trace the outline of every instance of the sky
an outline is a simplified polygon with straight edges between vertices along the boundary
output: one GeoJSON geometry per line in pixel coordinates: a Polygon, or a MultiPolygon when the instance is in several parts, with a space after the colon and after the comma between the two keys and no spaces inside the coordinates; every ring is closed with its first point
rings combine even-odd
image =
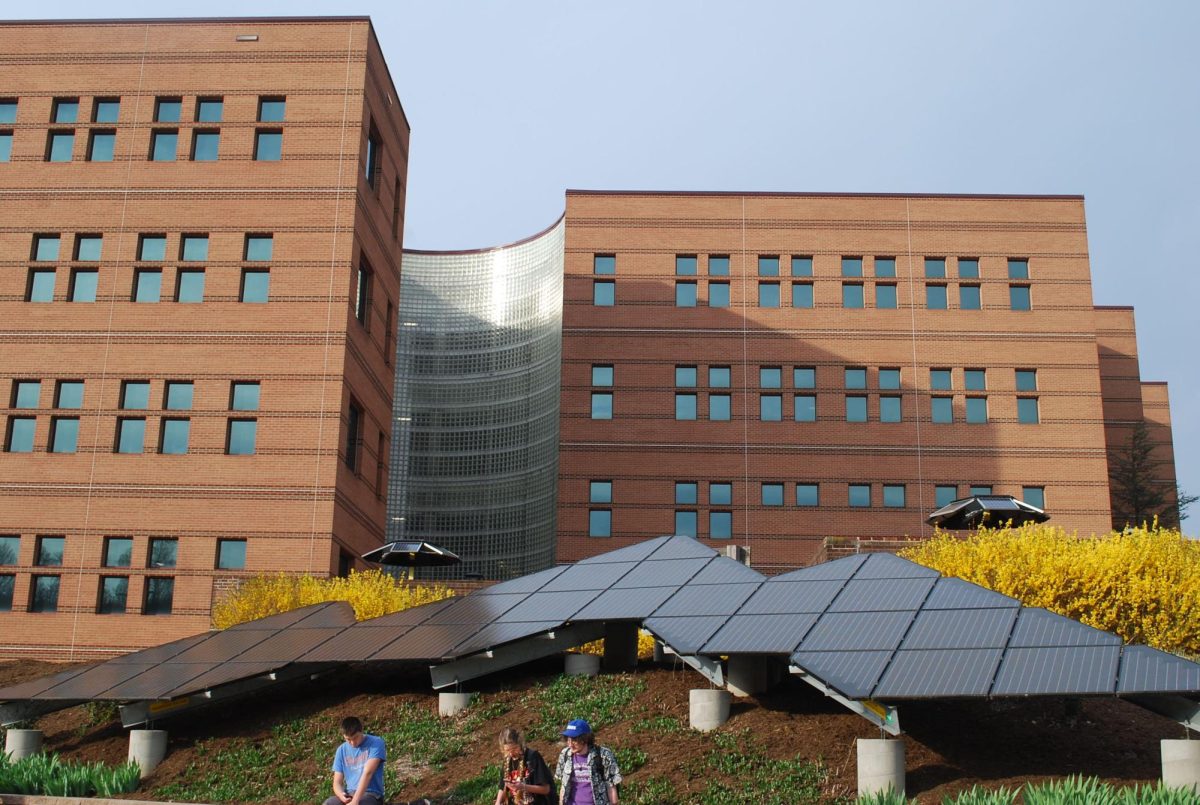
{"type": "MultiPolygon", "coordinates": [[[[1073,0],[814,2],[627,0],[357,2],[190,0],[108,0],[104,5],[62,0],[49,7],[7,6],[4,15],[65,18],[189,16],[370,15],[412,128],[405,238],[406,248],[467,249],[510,242],[544,229],[562,214],[565,189],[1084,194],[1095,304],[1135,306],[1142,379],[1169,382],[1177,473],[1183,489],[1200,495],[1200,376],[1190,352],[1200,280],[1190,244],[1200,229],[1200,86],[1200,3],[1184,0],[1143,3],[1073,0]]],[[[1200,502],[1184,530],[1200,532],[1200,502]]]]}

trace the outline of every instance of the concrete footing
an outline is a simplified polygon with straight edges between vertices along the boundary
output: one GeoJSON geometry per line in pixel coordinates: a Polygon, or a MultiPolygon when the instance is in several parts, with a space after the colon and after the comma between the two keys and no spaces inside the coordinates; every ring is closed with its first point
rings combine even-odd
{"type": "Polygon", "coordinates": [[[731,655],[727,663],[725,679],[727,688],[734,696],[743,697],[762,692],[769,688],[771,672],[770,668],[771,662],[769,658],[745,655],[731,655]]]}
{"type": "Polygon", "coordinates": [[[600,669],[600,657],[596,655],[576,653],[566,653],[565,658],[564,672],[568,675],[583,676],[597,676],[600,669]]]}
{"type": "Polygon", "coordinates": [[[469,707],[476,695],[473,693],[449,692],[439,692],[439,716],[444,717],[453,716],[469,707]]]}
{"type": "Polygon", "coordinates": [[[1162,783],[1165,788],[1185,788],[1200,794],[1200,740],[1163,739],[1161,745],[1162,783]]]}
{"type": "Polygon", "coordinates": [[[705,732],[713,730],[725,723],[729,718],[731,695],[729,691],[717,689],[692,689],[689,693],[689,722],[691,728],[705,732]]]}
{"type": "Polygon", "coordinates": [[[655,640],[653,646],[653,663],[660,664],[666,662],[666,653],[664,644],[661,641],[655,640]]]}
{"type": "Polygon", "coordinates": [[[40,753],[43,745],[43,731],[34,729],[7,729],[5,740],[5,754],[14,761],[40,753]]]}
{"type": "Polygon", "coordinates": [[[905,747],[903,741],[883,739],[857,739],[857,779],[858,793],[860,797],[889,791],[889,789],[901,795],[905,793],[905,747]]]}
{"type": "Polygon", "coordinates": [[[639,625],[634,622],[613,622],[605,625],[603,668],[608,671],[622,671],[636,668],[638,660],[638,643],[639,625]]]}
{"type": "Polygon", "coordinates": [[[145,730],[131,730],[129,734],[129,743],[128,760],[136,762],[140,769],[140,776],[144,779],[150,776],[166,755],[168,733],[164,730],[143,729],[145,730]]]}

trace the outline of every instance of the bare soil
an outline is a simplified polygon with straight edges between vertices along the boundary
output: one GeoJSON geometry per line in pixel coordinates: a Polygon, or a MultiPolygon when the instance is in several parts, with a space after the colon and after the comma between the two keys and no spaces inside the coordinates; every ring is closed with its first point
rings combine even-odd
{"type": "MultiPolygon", "coordinates": [[[[991,788],[1078,774],[1122,785],[1153,783],[1160,777],[1159,740],[1185,737],[1182,726],[1118,699],[1037,699],[993,701],[946,701],[903,704],[898,708],[906,746],[908,795],[923,803],[940,802],[942,797],[979,784],[991,788]]],[[[170,732],[168,758],[133,799],[154,800],[156,788],[178,779],[189,764],[210,764],[214,751],[195,753],[195,743],[204,739],[213,750],[235,740],[267,736],[273,725],[302,717],[328,718],[331,728],[327,753],[331,756],[339,740],[335,726],[344,714],[358,714],[368,726],[391,711],[399,698],[436,710],[427,671],[414,669],[386,672],[359,668],[304,682],[290,683],[249,698],[200,710],[157,724],[170,732]]],[[[853,795],[855,788],[855,738],[879,736],[879,730],[798,680],[789,679],[771,692],[735,701],[725,731],[749,731],[771,757],[820,760],[830,769],[829,796],[853,795]]],[[[600,730],[599,740],[612,747],[635,746],[647,752],[649,762],[626,778],[668,777],[679,791],[693,791],[702,786],[686,762],[711,750],[713,737],[686,730],[675,733],[630,730],[638,720],[668,715],[687,725],[689,689],[709,684],[691,669],[642,663],[637,672],[647,685],[628,710],[629,718],[600,730]]],[[[434,772],[413,764],[400,747],[389,748],[389,788],[405,780],[394,801],[402,802],[421,796],[443,801],[458,782],[475,776],[497,758],[494,737],[503,726],[524,727],[536,721],[536,713],[521,701],[526,691],[538,682],[546,684],[561,670],[561,661],[544,661],[493,676],[474,688],[511,707],[504,715],[484,724],[465,753],[434,772]]],[[[127,733],[114,723],[88,728],[85,708],[77,707],[38,718],[48,748],[72,759],[124,763],[128,746],[127,733]]],[[[63,670],[61,664],[0,661],[0,686],[63,670]]],[[[532,743],[552,765],[557,745],[532,743]]]]}

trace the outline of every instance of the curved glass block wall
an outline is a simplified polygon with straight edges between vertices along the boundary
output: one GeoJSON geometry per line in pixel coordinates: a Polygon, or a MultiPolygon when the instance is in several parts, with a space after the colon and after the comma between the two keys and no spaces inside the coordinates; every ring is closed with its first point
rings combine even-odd
{"type": "Polygon", "coordinates": [[[387,536],[389,540],[426,540],[457,553],[464,562],[451,568],[417,570],[420,578],[510,578],[552,566],[555,560],[556,494],[560,392],[564,220],[539,235],[514,245],[473,252],[405,251],[402,263],[396,361],[395,411],[389,484],[387,536]]]}

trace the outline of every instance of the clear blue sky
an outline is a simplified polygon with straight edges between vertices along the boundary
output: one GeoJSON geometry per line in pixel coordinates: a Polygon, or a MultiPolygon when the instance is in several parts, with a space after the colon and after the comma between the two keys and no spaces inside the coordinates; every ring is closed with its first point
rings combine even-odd
{"type": "MultiPolygon", "coordinates": [[[[562,213],[564,188],[1085,194],[1095,304],[1136,306],[1142,379],[1169,381],[1179,479],[1185,489],[1200,494],[1200,383],[1195,348],[1200,251],[1190,246],[1200,226],[1200,107],[1200,2],[853,2],[660,2],[649,0],[506,2],[265,2],[110,0],[102,5],[64,0],[47,6],[9,4],[5,15],[76,17],[370,14],[413,129],[405,243],[413,248],[469,248],[511,241],[539,231],[562,213]]],[[[1200,522],[1199,502],[1187,530],[1200,522]]]]}

